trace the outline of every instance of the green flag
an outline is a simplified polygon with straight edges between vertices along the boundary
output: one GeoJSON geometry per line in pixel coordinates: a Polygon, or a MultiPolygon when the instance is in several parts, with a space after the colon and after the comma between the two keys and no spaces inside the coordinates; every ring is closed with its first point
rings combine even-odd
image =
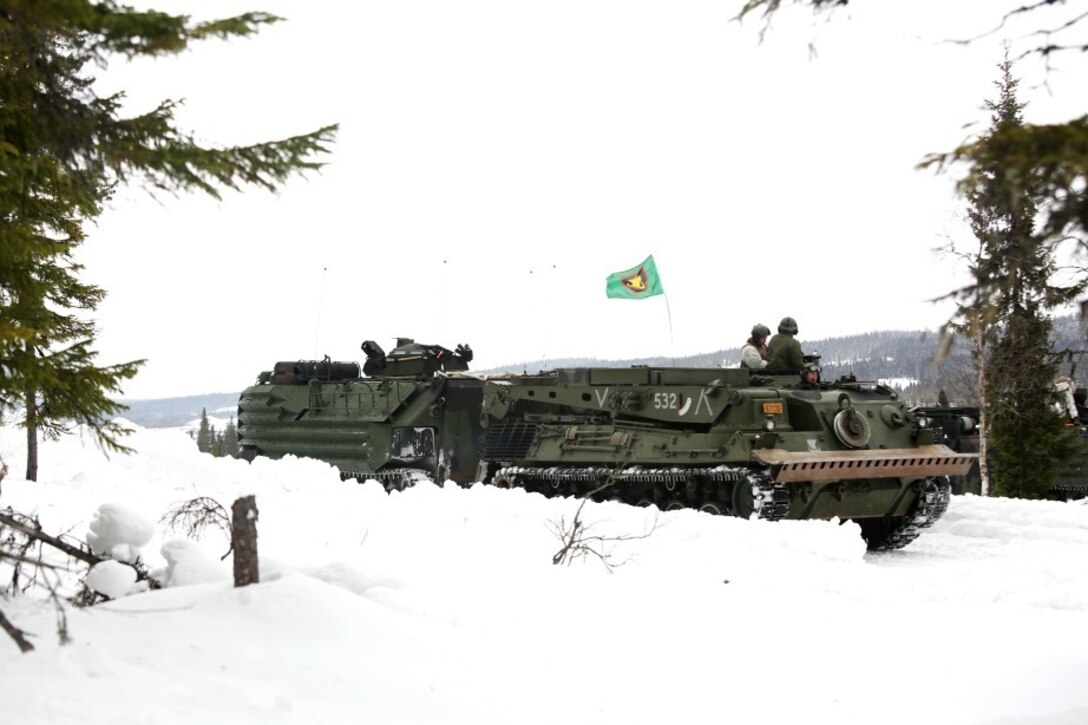
{"type": "Polygon", "coordinates": [[[641,299],[663,294],[664,290],[652,254],[639,265],[630,269],[612,274],[607,278],[606,287],[606,294],[609,298],[632,299],[641,299]]]}

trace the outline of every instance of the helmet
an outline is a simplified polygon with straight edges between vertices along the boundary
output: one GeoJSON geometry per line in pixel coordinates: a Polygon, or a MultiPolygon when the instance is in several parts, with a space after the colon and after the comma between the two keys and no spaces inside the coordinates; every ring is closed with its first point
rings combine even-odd
{"type": "Polygon", "coordinates": [[[762,324],[756,324],[752,329],[751,334],[752,338],[767,337],[771,334],[769,328],[762,324]]]}
{"type": "Polygon", "coordinates": [[[798,332],[798,326],[796,320],[791,317],[784,317],[779,324],[778,328],[778,332],[784,334],[796,335],[798,332]]]}

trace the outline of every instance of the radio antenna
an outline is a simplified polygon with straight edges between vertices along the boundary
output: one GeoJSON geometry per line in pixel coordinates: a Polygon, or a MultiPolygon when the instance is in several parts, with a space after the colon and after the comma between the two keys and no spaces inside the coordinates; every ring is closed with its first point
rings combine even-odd
{"type": "Polygon", "coordinates": [[[440,294],[439,317],[439,334],[438,345],[446,343],[444,327],[445,323],[446,295],[447,259],[442,259],[440,271],[440,294]]]}
{"type": "Polygon", "coordinates": [[[327,268],[323,266],[321,274],[315,324],[315,338],[313,359],[318,360],[318,353],[320,326],[322,311],[323,293],[325,281],[325,275],[327,268]]]}

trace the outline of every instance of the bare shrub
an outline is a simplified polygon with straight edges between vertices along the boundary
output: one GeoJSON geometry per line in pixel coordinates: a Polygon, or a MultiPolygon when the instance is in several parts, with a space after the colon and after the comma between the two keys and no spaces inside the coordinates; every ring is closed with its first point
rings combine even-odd
{"type": "Polygon", "coordinates": [[[560,542],[562,547],[552,556],[552,565],[569,564],[576,560],[594,557],[602,563],[610,572],[627,561],[614,561],[611,544],[642,539],[649,537],[657,528],[656,516],[649,529],[641,534],[622,534],[610,535],[591,533],[594,524],[586,524],[582,519],[582,513],[586,504],[592,496],[613,485],[615,481],[611,480],[589,493],[582,499],[569,523],[564,516],[548,522],[549,528],[560,542]]]}
{"type": "Polygon", "coordinates": [[[221,560],[225,560],[233,551],[231,540],[232,532],[231,517],[225,507],[211,497],[200,497],[173,504],[160,520],[171,533],[183,532],[188,538],[199,539],[205,530],[214,529],[224,535],[228,543],[228,550],[222,555],[221,560]]]}

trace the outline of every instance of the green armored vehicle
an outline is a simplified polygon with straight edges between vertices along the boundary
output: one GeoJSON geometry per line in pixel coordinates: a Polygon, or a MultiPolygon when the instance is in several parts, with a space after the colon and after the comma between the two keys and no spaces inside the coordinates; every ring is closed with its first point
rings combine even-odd
{"type": "Polygon", "coordinates": [[[449,479],[461,484],[471,484],[477,471],[476,440],[480,432],[479,416],[482,382],[462,376],[472,358],[471,348],[461,345],[454,351],[435,345],[421,345],[408,338],[399,338],[396,347],[387,355],[373,340],[362,343],[367,359],[361,372],[358,363],[322,361],[281,362],[259,376],[257,383],[242,392],[238,405],[239,439],[243,457],[251,460],[258,455],[278,458],[288,454],[321,459],[339,468],[342,478],[377,479],[389,489],[403,489],[421,478],[442,482],[449,479]]]}
{"type": "MultiPolygon", "coordinates": [[[[1068,409],[1063,406],[1062,410],[1066,413],[1069,421],[1066,430],[1075,451],[1068,462],[1060,471],[1048,493],[1049,498],[1056,500],[1072,500],[1088,498],[1088,388],[1075,388],[1068,409]]],[[[934,430],[937,440],[958,452],[978,452],[980,443],[980,412],[978,407],[949,407],[933,406],[914,409],[918,419],[927,420],[930,428],[934,430]]],[[[977,462],[962,476],[952,478],[953,494],[971,493],[977,495],[981,493],[981,479],[977,462]]]]}
{"type": "Polygon", "coordinates": [[[695,508],[711,513],[775,519],[839,518],[856,520],[873,550],[905,546],[944,513],[950,498],[949,476],[962,476],[976,458],[934,443],[934,432],[912,415],[889,388],[848,378],[832,383],[803,383],[795,376],[766,376],[744,369],[713,369],[638,367],[623,369],[577,368],[485,380],[482,403],[481,480],[551,494],[590,496],[667,509],[695,508]]]}

